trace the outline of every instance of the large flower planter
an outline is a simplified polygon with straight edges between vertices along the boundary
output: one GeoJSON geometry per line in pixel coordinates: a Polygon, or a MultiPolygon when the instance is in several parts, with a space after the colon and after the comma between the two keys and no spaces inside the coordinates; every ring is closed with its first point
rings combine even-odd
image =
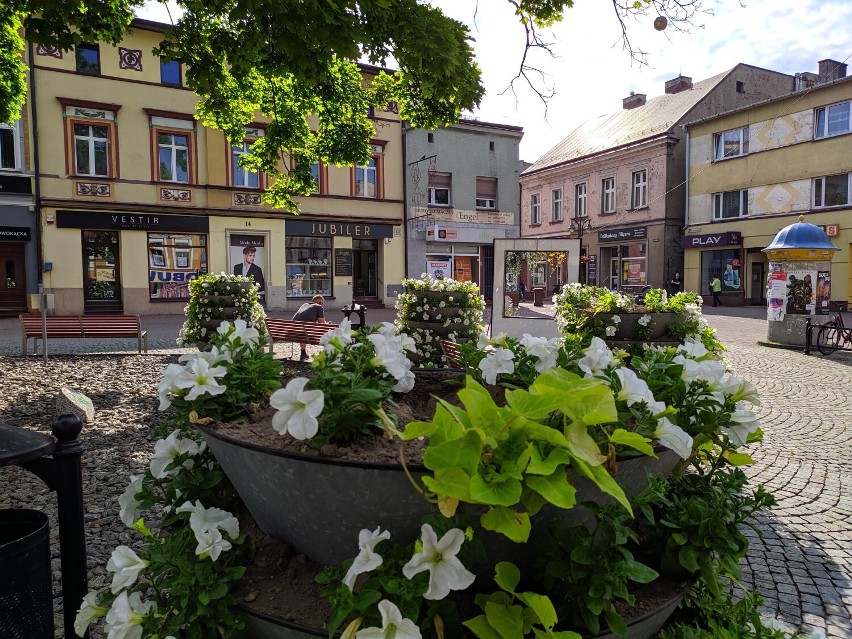
{"type": "MultiPolygon", "coordinates": [[[[626,639],[648,639],[660,630],[692,587],[691,581],[665,602],[656,608],[637,618],[629,621],[626,639]]],[[[611,632],[605,632],[594,636],[592,639],[623,639],[611,632]]]]}
{"type": "Polygon", "coordinates": [[[635,340],[640,339],[639,332],[642,327],[638,321],[647,314],[652,319],[650,339],[660,338],[666,335],[669,327],[683,319],[678,313],[666,312],[662,313],[600,313],[596,315],[608,326],[612,326],[616,316],[620,320],[616,325],[615,339],[626,339],[635,340]]]}

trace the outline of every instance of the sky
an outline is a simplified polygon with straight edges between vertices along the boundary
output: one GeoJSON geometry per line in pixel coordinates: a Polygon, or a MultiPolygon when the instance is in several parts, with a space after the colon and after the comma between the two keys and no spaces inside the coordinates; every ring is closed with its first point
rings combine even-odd
{"type": "MultiPolygon", "coordinates": [[[[505,0],[431,0],[448,15],[469,25],[487,94],[473,116],[483,121],[522,126],[525,133],[519,150],[521,159],[534,162],[586,120],[622,109],[622,99],[633,92],[646,94],[649,99],[664,93],[664,82],[683,73],[697,82],[744,63],[790,74],[806,71],[816,73],[819,59],[831,59],[848,63],[852,74],[852,31],[845,27],[852,24],[852,0],[704,0],[712,15],[700,14],[686,33],[669,26],[664,32],[654,30],[652,16],[627,18],[628,34],[634,46],[647,52],[647,65],[638,64],[623,48],[620,25],[608,0],[575,0],[575,7],[566,11],[564,20],[553,28],[542,32],[544,40],[551,43],[555,57],[535,51],[527,61],[547,73],[544,83],[556,93],[545,106],[537,95],[521,81],[515,83],[515,94],[505,91],[518,69],[523,51],[524,33],[513,12],[512,6],[505,0]]],[[[138,17],[167,22],[168,17],[162,5],[149,3],[138,17]]]]}

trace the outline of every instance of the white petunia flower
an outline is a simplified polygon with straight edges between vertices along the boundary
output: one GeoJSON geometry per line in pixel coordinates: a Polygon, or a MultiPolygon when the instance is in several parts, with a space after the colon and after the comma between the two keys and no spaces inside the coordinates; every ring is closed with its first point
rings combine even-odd
{"type": "Polygon", "coordinates": [[[118,500],[120,507],[119,517],[123,523],[129,527],[132,527],[139,517],[139,503],[134,496],[142,491],[144,475],[131,475],[130,482],[127,488],[118,500]]]}
{"type": "Polygon", "coordinates": [[[617,314],[612,316],[611,321],[612,321],[614,325],[619,325],[622,321],[619,315],[618,316],[617,314]]]}
{"type": "Polygon", "coordinates": [[[398,607],[388,600],[383,600],[377,605],[382,618],[382,628],[371,627],[360,630],[355,635],[356,639],[423,639],[419,629],[413,621],[403,617],[398,607]]]}
{"type": "Polygon", "coordinates": [[[376,354],[376,356],[371,360],[371,364],[375,367],[384,367],[397,380],[404,379],[412,364],[403,351],[400,342],[395,340],[390,340],[382,334],[370,334],[367,339],[373,344],[376,354]]]}
{"type": "Polygon", "coordinates": [[[653,402],[654,398],[646,382],[638,377],[633,371],[627,368],[619,368],[614,372],[621,382],[621,389],[616,396],[617,400],[625,401],[629,406],[639,402],[653,402]]]}
{"type": "Polygon", "coordinates": [[[590,346],[583,351],[584,356],[578,360],[578,367],[588,376],[592,376],[598,372],[604,370],[614,362],[613,353],[602,339],[593,336],[590,346]]]}
{"type": "Polygon", "coordinates": [[[431,525],[423,524],[421,531],[422,550],[414,555],[410,561],[403,567],[403,574],[409,579],[427,569],[430,574],[428,591],[423,595],[425,599],[438,600],[445,598],[451,590],[463,590],[470,586],[475,579],[475,575],[466,569],[456,556],[464,540],[464,532],[457,528],[450,529],[439,541],[431,525]]]}
{"type": "Polygon", "coordinates": [[[658,441],[662,445],[678,454],[683,459],[687,459],[692,452],[693,441],[692,437],[679,426],[664,417],[659,420],[654,436],[658,441]]]}
{"type": "Polygon", "coordinates": [[[386,530],[382,532],[379,526],[374,532],[367,529],[362,529],[359,534],[359,547],[360,551],[344,577],[343,582],[351,591],[358,575],[373,570],[382,564],[383,558],[379,554],[375,552],[375,546],[381,542],[390,538],[390,532],[386,530]]]}
{"type": "Polygon", "coordinates": [[[218,530],[224,531],[233,539],[239,536],[239,522],[230,512],[214,507],[206,508],[201,504],[200,500],[196,500],[195,505],[188,501],[176,509],[176,513],[190,513],[190,526],[197,538],[203,533],[218,530]]]}
{"type": "Polygon", "coordinates": [[[308,378],[293,378],[285,388],[276,390],[270,398],[270,405],[277,410],[272,419],[272,427],[280,434],[288,433],[296,439],[302,440],[312,438],[318,431],[319,424],[317,418],[322,412],[324,405],[324,396],[321,390],[305,390],[305,386],[308,382],[308,378]]]}
{"type": "Polygon", "coordinates": [[[76,635],[82,638],[91,623],[107,614],[109,610],[107,607],[98,605],[96,592],[88,592],[85,596],[77,613],[74,623],[74,628],[76,635]]]}
{"type": "Polygon", "coordinates": [[[708,354],[709,352],[701,341],[688,339],[683,344],[678,346],[677,351],[679,353],[683,353],[688,357],[695,359],[698,359],[708,354]]]}
{"type": "Polygon", "coordinates": [[[197,359],[202,359],[206,361],[209,366],[215,366],[221,362],[225,362],[229,364],[233,363],[233,358],[230,351],[226,348],[221,351],[217,346],[212,346],[211,351],[202,351],[195,353],[190,353],[180,356],[178,362],[185,363],[194,361],[197,359]]]}
{"type": "Polygon", "coordinates": [[[611,325],[606,327],[605,332],[607,337],[614,337],[617,331],[617,327],[615,325],[611,325]]]}
{"type": "Polygon", "coordinates": [[[141,624],[145,614],[151,609],[153,602],[147,605],[142,604],[140,593],[135,593],[129,597],[125,590],[113,602],[112,606],[106,616],[107,639],[141,639],[143,630],[141,624]]]}
{"type": "Polygon", "coordinates": [[[229,541],[225,540],[219,530],[215,529],[195,535],[198,543],[194,553],[202,560],[209,556],[214,563],[219,557],[221,552],[230,550],[233,546],[229,541]]]}
{"type": "Polygon", "coordinates": [[[232,345],[238,338],[242,344],[256,345],[260,340],[259,332],[256,328],[248,326],[247,322],[243,319],[236,319],[232,326],[228,321],[223,321],[217,330],[219,334],[226,335],[233,325],[233,332],[229,337],[229,341],[232,345]]]}
{"type": "Polygon", "coordinates": [[[716,388],[725,394],[730,395],[734,402],[746,401],[759,406],[760,402],[757,389],[752,383],[732,375],[729,375],[716,384],[716,388]]]}
{"type": "MultiPolygon", "coordinates": [[[[165,440],[161,439],[156,442],[154,448],[154,453],[151,458],[150,463],[150,470],[153,476],[158,479],[164,478],[173,471],[166,471],[166,467],[173,462],[176,457],[183,454],[196,455],[199,451],[198,443],[191,439],[179,437],[180,432],[176,430],[171,433],[165,440]]],[[[183,465],[187,468],[191,468],[193,463],[190,459],[183,465]]]]}
{"type": "Polygon", "coordinates": [[[500,347],[490,352],[480,361],[479,366],[483,373],[483,377],[488,384],[492,385],[496,384],[497,376],[502,373],[510,374],[514,372],[515,366],[513,359],[515,354],[509,349],[500,347]]]}
{"type": "Polygon", "coordinates": [[[490,339],[487,333],[483,332],[478,335],[477,340],[477,350],[483,351],[486,350],[490,350],[493,348],[490,342],[490,339]]]}
{"type": "Polygon", "coordinates": [[[742,446],[746,444],[748,435],[758,430],[759,423],[754,412],[742,408],[739,403],[731,417],[733,424],[727,427],[722,426],[722,429],[733,443],[737,446],[742,446]]]}
{"type": "Polygon", "coordinates": [[[161,378],[158,386],[160,403],[159,410],[164,411],[172,404],[168,398],[168,394],[177,392],[181,390],[177,383],[178,377],[185,372],[184,367],[178,364],[169,364],[161,373],[161,378]]]}
{"type": "Polygon", "coordinates": [[[392,389],[393,392],[407,393],[413,389],[415,384],[415,375],[409,370],[407,370],[404,376],[398,380],[396,384],[392,389]]]}
{"type": "Polygon", "coordinates": [[[647,327],[651,321],[652,317],[648,314],[644,314],[637,322],[640,326],[647,327]]]}
{"type": "Polygon", "coordinates": [[[348,319],[343,319],[337,328],[328,331],[320,337],[320,345],[323,346],[325,352],[334,352],[339,347],[344,347],[352,342],[352,334],[351,321],[348,319]]]}
{"type": "Polygon", "coordinates": [[[120,591],[133,585],[137,579],[140,572],[146,568],[150,562],[143,560],[130,548],[121,544],[113,552],[107,564],[107,570],[114,573],[111,588],[112,593],[116,594],[120,591]]]}
{"type": "Polygon", "coordinates": [[[183,373],[177,378],[177,385],[181,388],[190,390],[184,398],[191,401],[205,394],[216,395],[224,393],[227,388],[219,384],[217,378],[227,375],[227,368],[223,366],[211,366],[209,362],[199,356],[188,363],[183,373]]]}

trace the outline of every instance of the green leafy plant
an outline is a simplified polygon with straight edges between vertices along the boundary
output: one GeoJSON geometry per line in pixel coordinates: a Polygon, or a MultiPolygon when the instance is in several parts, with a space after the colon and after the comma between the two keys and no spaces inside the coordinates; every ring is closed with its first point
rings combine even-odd
{"type": "Polygon", "coordinates": [[[241,276],[211,273],[201,275],[189,283],[190,299],[185,309],[186,318],[176,342],[181,345],[193,345],[207,342],[223,320],[232,321],[239,319],[244,320],[248,326],[257,330],[261,344],[266,341],[265,312],[259,300],[257,288],[253,284],[253,279],[241,276]]]}

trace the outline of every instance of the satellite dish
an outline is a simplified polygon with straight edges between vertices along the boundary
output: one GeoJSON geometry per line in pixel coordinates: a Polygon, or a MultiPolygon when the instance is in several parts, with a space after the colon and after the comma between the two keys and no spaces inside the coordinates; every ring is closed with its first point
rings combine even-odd
{"type": "Polygon", "coordinates": [[[662,16],[658,16],[654,21],[654,28],[659,31],[665,30],[668,22],[666,17],[662,16]]]}

